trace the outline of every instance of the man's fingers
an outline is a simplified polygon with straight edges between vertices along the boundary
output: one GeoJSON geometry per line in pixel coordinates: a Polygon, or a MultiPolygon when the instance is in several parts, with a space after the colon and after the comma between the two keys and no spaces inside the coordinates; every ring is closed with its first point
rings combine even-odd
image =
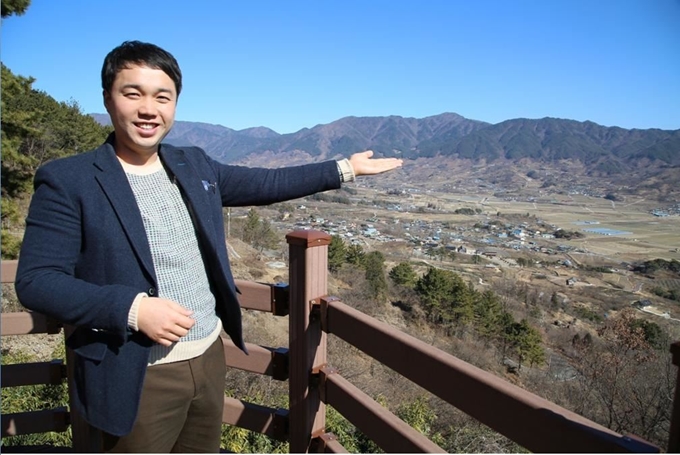
{"type": "Polygon", "coordinates": [[[179,304],[179,303],[169,300],[163,300],[163,301],[167,307],[185,316],[189,316],[194,313],[191,310],[187,309],[179,304]]]}
{"type": "Polygon", "coordinates": [[[176,325],[183,328],[187,330],[187,331],[192,328],[195,323],[195,320],[187,316],[180,316],[175,322],[176,325]]]}
{"type": "Polygon", "coordinates": [[[159,339],[152,340],[159,344],[163,346],[168,347],[172,345],[173,343],[174,342],[167,339],[161,338],[157,338],[159,339]]]}
{"type": "Polygon", "coordinates": [[[147,299],[142,299],[143,304],[140,304],[138,316],[138,325],[141,330],[154,341],[164,346],[169,346],[187,334],[194,325],[196,321],[190,317],[194,313],[171,300],[156,298],[149,298],[147,299]]]}

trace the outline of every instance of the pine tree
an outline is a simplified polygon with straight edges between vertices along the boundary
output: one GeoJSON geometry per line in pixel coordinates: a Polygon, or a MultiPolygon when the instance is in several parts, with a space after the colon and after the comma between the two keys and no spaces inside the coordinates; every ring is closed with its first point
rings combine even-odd
{"type": "Polygon", "coordinates": [[[541,365],[545,360],[545,352],[542,345],[542,338],[538,330],[531,326],[526,319],[522,319],[519,323],[515,322],[506,327],[506,337],[518,357],[519,366],[518,369],[527,362],[531,365],[541,365]]]}
{"type": "Polygon", "coordinates": [[[410,288],[414,287],[416,283],[418,278],[415,272],[410,264],[406,262],[401,262],[390,270],[389,275],[390,279],[396,284],[410,288]]]}
{"type": "Polygon", "coordinates": [[[420,298],[423,305],[428,316],[432,322],[442,322],[446,323],[450,322],[449,315],[444,308],[446,304],[452,300],[452,288],[453,272],[430,267],[427,271],[416,283],[415,289],[420,298]]]}
{"type": "Polygon", "coordinates": [[[477,329],[480,334],[487,337],[492,337],[501,333],[503,320],[502,318],[504,310],[498,297],[492,290],[488,290],[477,294],[474,303],[474,322],[477,329]]]}
{"type": "Polygon", "coordinates": [[[362,265],[364,258],[365,254],[362,247],[356,244],[352,244],[347,248],[346,253],[346,262],[350,264],[357,265],[362,265]]]}
{"type": "Polygon", "coordinates": [[[273,230],[269,221],[261,218],[256,210],[251,208],[248,212],[242,230],[242,240],[255,248],[261,253],[264,249],[276,247],[279,239],[275,231],[273,230]]]}
{"type": "Polygon", "coordinates": [[[366,271],[365,276],[370,288],[371,295],[374,299],[378,299],[384,296],[387,290],[387,284],[385,276],[384,261],[385,259],[383,254],[377,251],[373,251],[365,255],[363,263],[366,271]]]}
{"type": "Polygon", "coordinates": [[[1,17],[5,18],[11,15],[15,15],[19,16],[24,14],[30,5],[31,0],[2,0],[1,5],[1,17]]]}
{"type": "Polygon", "coordinates": [[[247,213],[245,223],[242,230],[242,240],[247,243],[252,245],[258,233],[259,228],[260,224],[260,217],[256,210],[251,208],[247,213]]]}
{"type": "Polygon", "coordinates": [[[337,272],[342,266],[345,263],[347,254],[346,248],[344,242],[340,236],[336,235],[332,235],[331,240],[328,251],[328,267],[331,272],[337,272]]]}

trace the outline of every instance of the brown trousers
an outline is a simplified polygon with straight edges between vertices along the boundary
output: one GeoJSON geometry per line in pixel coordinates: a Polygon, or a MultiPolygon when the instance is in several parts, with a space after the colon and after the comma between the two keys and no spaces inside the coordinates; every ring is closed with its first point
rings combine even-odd
{"type": "Polygon", "coordinates": [[[221,426],[225,384],[226,367],[220,338],[202,355],[193,359],[148,367],[143,387],[138,415],[132,430],[127,436],[119,437],[105,434],[103,440],[105,453],[218,453],[220,449],[221,426]]]}

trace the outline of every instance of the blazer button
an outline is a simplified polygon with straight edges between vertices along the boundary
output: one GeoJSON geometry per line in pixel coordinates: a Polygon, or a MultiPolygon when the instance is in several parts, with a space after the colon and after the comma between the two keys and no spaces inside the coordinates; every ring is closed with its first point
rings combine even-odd
{"type": "Polygon", "coordinates": [[[151,287],[152,288],[149,288],[148,292],[147,292],[149,296],[154,296],[156,292],[155,288],[151,287]]]}

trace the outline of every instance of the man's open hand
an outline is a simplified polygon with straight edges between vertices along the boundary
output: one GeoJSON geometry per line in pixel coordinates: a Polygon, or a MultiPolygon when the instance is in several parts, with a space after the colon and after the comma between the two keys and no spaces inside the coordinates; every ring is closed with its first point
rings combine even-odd
{"type": "Polygon", "coordinates": [[[349,161],[352,166],[356,176],[363,175],[370,175],[377,174],[395,169],[402,166],[404,160],[396,158],[380,158],[372,159],[373,151],[369,150],[367,151],[353,154],[349,159],[349,161]]]}

